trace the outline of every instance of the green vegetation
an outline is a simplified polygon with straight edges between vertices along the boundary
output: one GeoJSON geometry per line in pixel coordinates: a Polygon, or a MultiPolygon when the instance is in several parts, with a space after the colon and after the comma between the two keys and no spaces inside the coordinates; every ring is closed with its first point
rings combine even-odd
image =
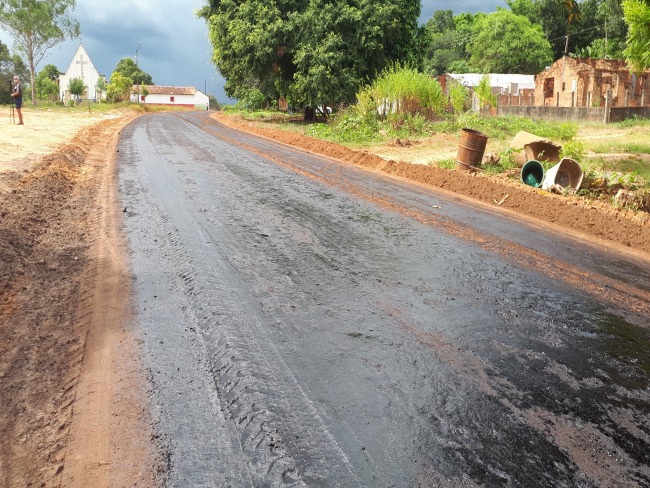
{"type": "Polygon", "coordinates": [[[335,107],[343,103],[354,103],[356,94],[363,83],[373,79],[392,62],[410,62],[416,60],[418,27],[417,22],[421,6],[419,0],[325,0],[270,2],[263,0],[208,0],[198,14],[208,25],[209,37],[214,49],[213,61],[226,80],[225,90],[229,97],[248,100],[250,90],[257,90],[263,94],[267,102],[274,102],[283,97],[290,105],[306,107],[305,118],[313,121],[316,107],[323,105],[335,107]]]}
{"type": "Polygon", "coordinates": [[[627,36],[627,46],[624,51],[627,61],[635,70],[640,72],[650,67],[650,4],[645,0],[623,0],[622,4],[625,21],[629,26],[629,30],[627,36]]]}
{"type": "Polygon", "coordinates": [[[513,136],[521,130],[531,132],[543,137],[563,143],[574,139],[578,130],[577,124],[568,122],[560,123],[549,121],[533,120],[529,118],[512,116],[502,117],[485,117],[472,112],[461,113],[454,116],[447,114],[438,114],[435,119],[429,119],[417,114],[404,113],[397,116],[382,117],[377,110],[372,118],[367,107],[352,106],[338,112],[326,123],[309,124],[305,129],[305,134],[335,142],[360,146],[369,145],[385,139],[410,137],[415,139],[427,137],[432,133],[442,133],[457,134],[463,127],[470,127],[486,134],[493,141],[499,141],[505,150],[513,136]]]}
{"type": "Polygon", "coordinates": [[[107,89],[107,101],[110,103],[115,103],[123,101],[128,101],[133,86],[133,82],[131,78],[125,76],[118,71],[114,71],[111,76],[107,89]]]}
{"type": "MultiPolygon", "coordinates": [[[[28,69],[18,54],[11,54],[8,47],[0,40],[0,103],[6,104],[11,102],[10,91],[10,85],[6,82],[12,79],[14,75],[18,75],[24,83],[28,78],[28,69]]],[[[25,92],[24,97],[28,94],[25,92]]]]}
{"type": "Polygon", "coordinates": [[[152,77],[137,66],[134,60],[130,58],[122,58],[117,64],[114,71],[131,80],[131,85],[149,85],[153,84],[152,77]]]}
{"type": "Polygon", "coordinates": [[[58,68],[52,64],[48,64],[39,72],[36,78],[36,95],[39,100],[56,100],[58,97],[58,84],[57,82],[59,74],[58,68]]]}
{"type": "Polygon", "coordinates": [[[470,64],[481,72],[488,73],[506,73],[537,74],[553,61],[551,46],[544,36],[542,28],[539,24],[532,24],[529,19],[506,10],[500,9],[475,21],[472,28],[472,38],[467,47],[467,51],[470,55],[470,64]]]}
{"type": "Polygon", "coordinates": [[[75,98],[78,101],[86,90],[88,88],[84,84],[82,78],[71,78],[68,84],[68,87],[70,92],[75,98]]]}

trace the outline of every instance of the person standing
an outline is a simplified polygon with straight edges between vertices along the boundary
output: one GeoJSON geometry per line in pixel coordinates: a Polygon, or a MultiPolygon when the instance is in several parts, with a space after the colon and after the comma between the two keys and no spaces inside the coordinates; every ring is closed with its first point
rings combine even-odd
{"type": "Polygon", "coordinates": [[[23,125],[22,108],[22,86],[20,82],[20,78],[16,75],[13,79],[13,86],[11,95],[14,99],[15,106],[19,119],[18,125],[23,125]]]}

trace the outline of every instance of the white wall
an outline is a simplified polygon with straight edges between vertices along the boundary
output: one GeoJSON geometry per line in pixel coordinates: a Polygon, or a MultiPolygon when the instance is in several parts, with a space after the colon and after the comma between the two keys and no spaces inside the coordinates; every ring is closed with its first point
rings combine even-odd
{"type": "MultiPolygon", "coordinates": [[[[146,96],[144,103],[150,104],[169,105],[190,106],[200,108],[208,108],[209,101],[209,97],[198,90],[194,95],[180,95],[158,94],[150,94],[146,96]],[[171,101],[170,97],[174,97],[174,102],[171,101]]],[[[137,102],[138,98],[135,94],[131,96],[131,101],[137,102]]]]}

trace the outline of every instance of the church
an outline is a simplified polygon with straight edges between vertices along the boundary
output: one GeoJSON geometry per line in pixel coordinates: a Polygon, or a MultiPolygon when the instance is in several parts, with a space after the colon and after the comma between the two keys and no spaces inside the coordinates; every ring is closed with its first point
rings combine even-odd
{"type": "Polygon", "coordinates": [[[81,95],[81,99],[95,100],[96,101],[105,98],[106,93],[97,90],[96,86],[100,78],[105,78],[99,74],[82,43],[80,43],[65,73],[59,75],[59,86],[60,100],[66,103],[72,98],[69,89],[69,81],[77,77],[83,81],[85,88],[85,92],[81,95]]]}

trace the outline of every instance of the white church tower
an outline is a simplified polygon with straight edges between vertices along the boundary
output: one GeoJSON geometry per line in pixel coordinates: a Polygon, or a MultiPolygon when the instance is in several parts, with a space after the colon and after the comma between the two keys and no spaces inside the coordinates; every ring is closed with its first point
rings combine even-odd
{"type": "Polygon", "coordinates": [[[74,55],[70,64],[65,73],[59,76],[59,89],[61,101],[68,102],[72,96],[69,90],[69,83],[71,79],[78,78],[82,80],[86,89],[84,93],[81,97],[83,99],[97,100],[105,98],[105,93],[97,92],[96,87],[97,83],[101,76],[98,72],[83,45],[80,43],[74,55]]]}

